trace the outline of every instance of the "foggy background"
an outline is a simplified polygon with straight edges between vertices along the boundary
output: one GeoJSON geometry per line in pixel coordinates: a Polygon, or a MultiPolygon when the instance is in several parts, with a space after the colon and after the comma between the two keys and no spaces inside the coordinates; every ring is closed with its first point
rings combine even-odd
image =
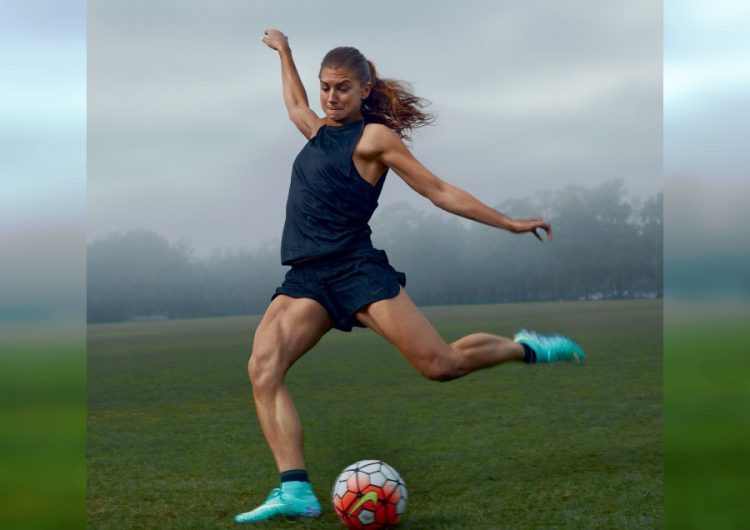
{"type": "Polygon", "coordinates": [[[0,528],[79,528],[85,526],[86,478],[86,359],[85,338],[86,166],[85,121],[86,109],[85,2],[81,0],[1,0],[0,5],[0,199],[0,416],[4,419],[0,425],[0,528]]]}
{"type": "MultiPolygon", "coordinates": [[[[750,240],[746,228],[750,220],[750,174],[748,170],[748,140],[750,132],[750,37],[746,27],[750,18],[750,3],[725,0],[714,2],[678,2],[673,0],[666,3],[665,8],[669,14],[665,21],[664,50],[664,111],[665,239],[664,252],[667,295],[673,300],[700,301],[750,298],[750,240]]],[[[704,305],[703,312],[710,314],[711,308],[704,305]]]]}
{"type": "Polygon", "coordinates": [[[748,359],[747,325],[750,320],[750,242],[746,228],[750,220],[750,190],[747,140],[750,136],[750,24],[750,1],[690,1],[666,0],[665,5],[664,50],[664,101],[665,221],[664,266],[665,282],[664,327],[664,472],[665,528],[747,527],[750,522],[750,509],[742,493],[750,487],[750,470],[747,441],[750,429],[745,405],[750,398],[750,387],[747,383],[748,359]]]}
{"type": "Polygon", "coordinates": [[[85,116],[86,110],[85,3],[80,1],[62,2],[36,2],[0,1],[0,190],[0,346],[15,341],[13,327],[21,322],[50,319],[76,325],[85,318],[85,225],[86,187],[85,116]]]}
{"type": "MultiPolygon", "coordinates": [[[[446,2],[251,2],[222,0],[218,2],[180,1],[91,2],[88,7],[88,241],[135,228],[149,229],[172,241],[184,240],[199,258],[221,248],[279,245],[292,161],[306,141],[287,118],[282,96],[278,54],[260,42],[264,29],[275,26],[286,33],[312,108],[320,113],[317,77],[320,60],[329,49],[343,44],[357,47],[376,64],[382,76],[411,81],[417,94],[433,102],[428,110],[438,115],[437,125],[417,130],[412,144],[414,155],[436,174],[492,205],[571,185],[594,187],[613,178],[624,181],[626,193],[645,198],[661,191],[661,4],[649,1],[603,3],[594,1],[545,2],[475,1],[460,5],[446,2]]],[[[403,201],[421,210],[440,212],[390,172],[379,204],[403,201]]]]}
{"type": "MultiPolygon", "coordinates": [[[[662,194],[656,194],[641,202],[625,194],[622,181],[608,181],[594,188],[570,186],[556,193],[547,193],[531,198],[507,201],[496,206],[514,217],[526,217],[535,212],[543,214],[562,235],[544,245],[528,234],[520,236],[479,224],[464,225],[454,217],[442,217],[435,211],[423,211],[403,200],[381,207],[381,214],[372,221],[374,246],[386,249],[391,265],[406,273],[409,296],[419,305],[515,302],[547,300],[596,300],[614,298],[654,298],[663,296],[662,269],[662,194]]],[[[88,322],[99,322],[163,318],[177,318],[264,313],[276,285],[281,283],[286,269],[279,266],[278,246],[269,244],[253,251],[230,249],[196,260],[185,242],[172,243],[153,231],[133,230],[96,239],[88,248],[88,322]]]]}

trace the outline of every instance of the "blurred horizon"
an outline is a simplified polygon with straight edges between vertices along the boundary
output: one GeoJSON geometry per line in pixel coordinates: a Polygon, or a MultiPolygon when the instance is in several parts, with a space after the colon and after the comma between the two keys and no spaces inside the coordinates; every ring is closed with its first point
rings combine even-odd
{"type": "MultiPolygon", "coordinates": [[[[454,219],[445,219],[435,213],[422,211],[405,201],[383,206],[372,220],[372,245],[385,251],[392,266],[406,274],[409,296],[418,305],[480,304],[531,301],[640,298],[660,298],[663,293],[662,264],[662,193],[641,200],[626,195],[622,181],[609,181],[595,187],[570,186],[558,192],[510,200],[495,206],[515,218],[525,218],[542,211],[556,234],[553,241],[538,242],[531,234],[515,234],[477,223],[466,226],[454,219]]],[[[171,242],[156,231],[132,230],[97,239],[87,246],[87,321],[91,323],[143,319],[185,318],[263,313],[275,287],[281,284],[285,270],[280,264],[280,245],[269,245],[253,251],[230,249],[204,257],[194,254],[185,241],[171,242]]]]}
{"type": "Polygon", "coordinates": [[[664,262],[665,286],[664,321],[664,479],[665,527],[678,529],[727,528],[747,528],[750,518],[745,492],[750,487],[747,448],[749,430],[745,405],[750,397],[745,375],[748,363],[746,330],[750,317],[750,245],[744,231],[750,220],[750,191],[746,145],[750,132],[750,72],[746,66],[750,60],[750,1],[665,1],[664,56],[664,120],[665,227],[664,262]]]}

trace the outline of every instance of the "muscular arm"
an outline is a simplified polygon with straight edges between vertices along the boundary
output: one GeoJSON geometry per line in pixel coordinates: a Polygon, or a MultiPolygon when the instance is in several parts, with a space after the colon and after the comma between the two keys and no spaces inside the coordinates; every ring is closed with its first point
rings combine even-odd
{"type": "Polygon", "coordinates": [[[273,49],[278,51],[281,63],[283,95],[289,117],[306,138],[314,136],[323,122],[309,107],[307,95],[298,73],[287,38],[282,32],[274,29],[267,29],[264,36],[263,42],[273,49]]]}
{"type": "Polygon", "coordinates": [[[507,230],[512,232],[516,231],[516,226],[513,219],[481,202],[474,196],[462,189],[447,183],[443,182],[442,188],[432,201],[435,205],[444,210],[462,217],[469,219],[491,226],[507,230]]]}
{"type": "Polygon", "coordinates": [[[375,132],[374,145],[376,145],[377,158],[384,164],[392,169],[413,189],[430,200],[436,206],[450,213],[491,226],[517,233],[524,232],[531,232],[541,240],[535,229],[540,228],[547,232],[547,239],[551,239],[551,227],[540,219],[531,219],[515,220],[488,206],[466,191],[444,181],[432,173],[415,158],[396,133],[380,125],[375,132]]]}

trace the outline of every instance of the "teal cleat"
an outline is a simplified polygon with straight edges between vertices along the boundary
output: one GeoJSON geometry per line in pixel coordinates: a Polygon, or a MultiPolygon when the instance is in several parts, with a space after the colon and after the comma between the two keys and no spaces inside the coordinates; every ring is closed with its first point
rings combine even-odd
{"type": "Polygon", "coordinates": [[[253,523],[280,518],[313,518],[321,516],[321,506],[309,483],[295,482],[282,483],[282,488],[275,488],[263,504],[251,511],[236,515],[234,519],[238,523],[253,523]]]}
{"type": "Polygon", "coordinates": [[[544,335],[524,329],[520,329],[514,337],[514,341],[525,344],[537,353],[537,363],[548,363],[560,361],[566,361],[585,362],[585,354],[582,348],[578,344],[567,337],[558,334],[550,335],[544,335]]]}

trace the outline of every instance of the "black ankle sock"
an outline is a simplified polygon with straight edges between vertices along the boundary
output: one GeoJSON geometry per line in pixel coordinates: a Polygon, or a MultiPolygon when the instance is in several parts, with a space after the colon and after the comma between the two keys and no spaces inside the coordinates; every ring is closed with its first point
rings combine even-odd
{"type": "Polygon", "coordinates": [[[282,483],[286,482],[293,481],[309,482],[308,474],[305,469],[296,469],[285,471],[280,473],[280,482],[282,483]]]}
{"type": "Polygon", "coordinates": [[[528,345],[524,343],[520,343],[524,350],[524,357],[523,361],[528,364],[532,364],[536,363],[537,356],[535,351],[528,346],[528,345]]]}

